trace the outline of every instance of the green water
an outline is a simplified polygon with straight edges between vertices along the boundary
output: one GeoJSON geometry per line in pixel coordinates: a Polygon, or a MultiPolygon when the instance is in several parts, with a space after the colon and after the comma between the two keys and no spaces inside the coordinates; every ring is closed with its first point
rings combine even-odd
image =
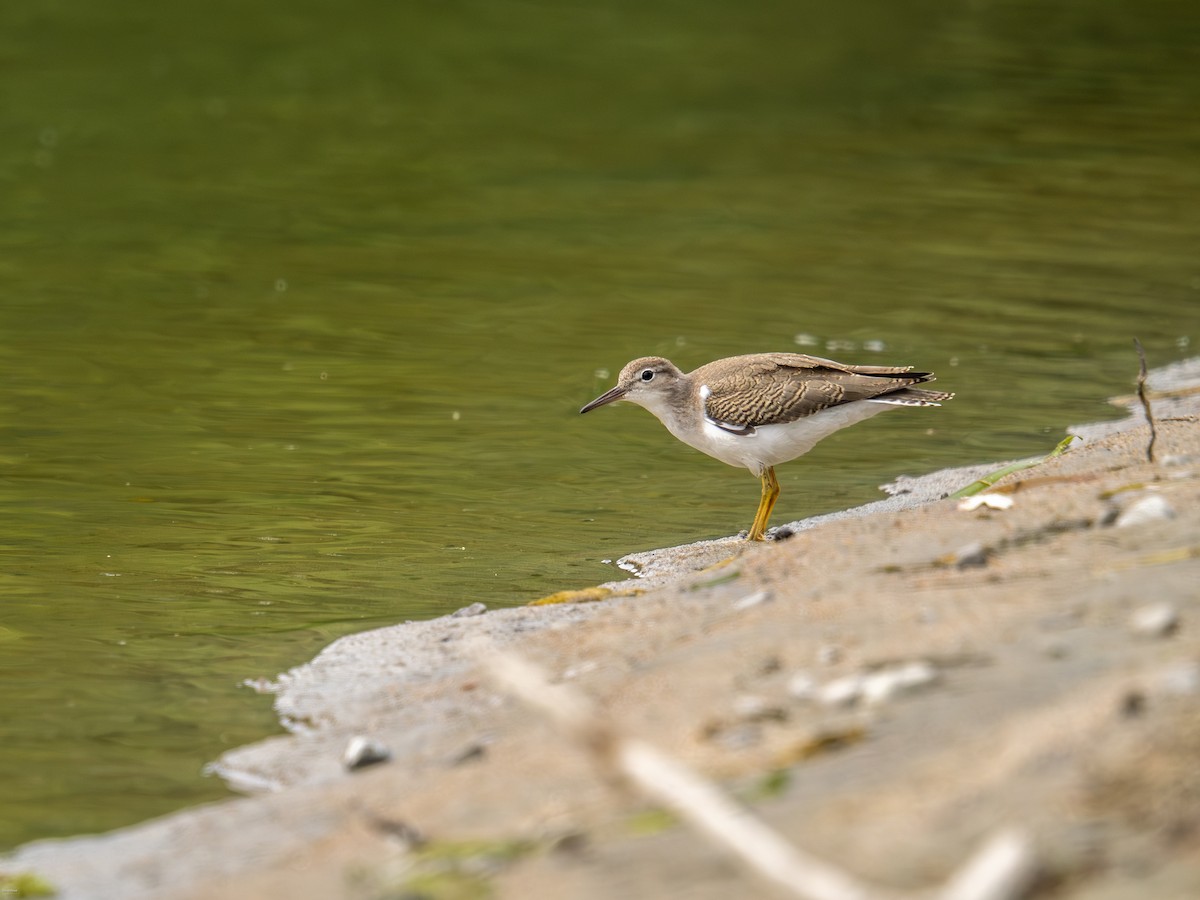
{"type": "Polygon", "coordinates": [[[484,602],[497,606],[611,578],[605,557],[745,529],[758,498],[755,480],[675,443],[645,411],[621,407],[575,415],[630,357],[665,353],[687,368],[732,353],[795,347],[852,361],[932,367],[959,397],[944,409],[897,412],[856,428],[785,468],[775,522],[866,501],[894,474],[1048,451],[1066,424],[1109,416],[1104,397],[1127,391],[1137,367],[1130,338],[1139,335],[1156,365],[1189,355],[1200,328],[1200,7],[1176,2],[634,2],[231,3],[32,0],[0,7],[0,755],[0,844],[113,827],[226,793],[199,770],[224,749],[277,731],[268,702],[237,684],[302,662],[338,634],[484,602]]]}

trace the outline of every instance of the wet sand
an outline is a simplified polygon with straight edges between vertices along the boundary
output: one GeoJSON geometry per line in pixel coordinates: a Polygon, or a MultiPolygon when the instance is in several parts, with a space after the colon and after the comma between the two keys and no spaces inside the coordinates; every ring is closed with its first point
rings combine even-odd
{"type": "Polygon", "coordinates": [[[1200,475],[1200,366],[1195,361],[1154,373],[1157,463],[1147,461],[1148,428],[1137,407],[1125,422],[1078,429],[1081,438],[1066,453],[1003,478],[993,491],[1012,507],[966,509],[948,495],[1001,464],[902,480],[881,503],[791,525],[788,539],[751,546],[734,538],[632,555],[621,562],[642,575],[572,599],[604,599],[456,615],[348,636],[268,686],[290,733],[228,753],[215,769],[249,796],[181,812],[111,834],[29,844],[0,861],[0,873],[35,872],[66,897],[256,898],[501,897],[633,898],[772,896],[771,890],[695,833],[616,785],[589,755],[495,685],[479,665],[481,644],[518,653],[590,697],[617,731],[644,739],[721,783],[797,845],[882,888],[919,888],[940,883],[996,828],[1017,827],[1031,839],[1039,874],[1028,896],[1110,899],[1200,895],[1200,475]],[[343,755],[355,737],[366,738],[390,758],[350,772],[343,755]]]}

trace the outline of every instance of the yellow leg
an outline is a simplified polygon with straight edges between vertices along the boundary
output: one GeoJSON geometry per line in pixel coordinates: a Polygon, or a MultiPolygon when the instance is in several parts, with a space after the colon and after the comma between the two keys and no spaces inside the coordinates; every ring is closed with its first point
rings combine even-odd
{"type": "Polygon", "coordinates": [[[780,487],[776,478],[773,467],[767,467],[760,477],[762,488],[762,492],[759,506],[747,540],[756,541],[764,540],[767,523],[780,492],[780,487]]]}

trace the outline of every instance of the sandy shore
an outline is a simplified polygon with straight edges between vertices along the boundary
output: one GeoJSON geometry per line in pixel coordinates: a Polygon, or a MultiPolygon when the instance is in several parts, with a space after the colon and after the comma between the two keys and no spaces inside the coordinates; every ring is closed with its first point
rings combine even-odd
{"type": "Polygon", "coordinates": [[[0,873],[34,872],[68,898],[380,898],[384,897],[711,898],[774,896],[766,886],[698,835],[611,782],[590,756],[496,686],[478,665],[480,641],[518,653],[591,698],[618,731],[644,739],[718,781],[797,845],[875,885],[916,889],[940,883],[997,827],[1019,827],[1032,841],[1039,876],[1027,895],[1061,898],[1200,897],[1200,391],[1200,364],[1191,362],[1154,373],[1157,463],[1147,462],[1148,429],[1137,408],[1125,423],[1084,428],[1070,451],[998,482],[1011,507],[965,509],[947,496],[996,465],[901,481],[887,500],[847,513],[793,524],[791,538],[756,546],[733,539],[639,554],[621,561],[644,577],[603,586],[603,601],[460,614],[348,636],[269,686],[290,733],[229,753],[215,764],[220,775],[253,795],[185,811],[110,834],[28,844],[0,861],[0,873]],[[389,760],[350,772],[342,756],[355,736],[385,747],[389,760]]]}

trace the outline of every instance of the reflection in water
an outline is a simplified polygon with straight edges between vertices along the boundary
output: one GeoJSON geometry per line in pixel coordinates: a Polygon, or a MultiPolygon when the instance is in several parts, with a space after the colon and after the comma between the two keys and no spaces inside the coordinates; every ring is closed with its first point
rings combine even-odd
{"type": "Polygon", "coordinates": [[[1129,339],[1140,335],[1155,365],[1186,354],[1200,318],[1200,171],[1194,163],[1200,78],[1191,58],[1200,14],[1175,4],[875,3],[867,7],[702,3],[687,8],[616,2],[580,9],[484,4],[356,4],[350,13],[291,5],[176,4],[162,14],[122,0],[102,8],[72,2],[0,9],[0,44],[10,71],[0,161],[7,188],[0,257],[1,611],[0,771],[8,791],[0,843],[115,826],[223,792],[197,775],[204,760],[275,727],[268,709],[236,684],[302,661],[338,633],[484,602],[504,604],[611,576],[598,561],[634,549],[729,533],[742,525],[745,478],[665,439],[649,416],[615,410],[599,432],[575,413],[627,358],[662,353],[686,368],[734,353],[797,347],[859,363],[916,362],[959,396],[928,429],[884,417],[830,440],[787,471],[776,522],[875,498],[875,485],[898,473],[1049,450],[1064,424],[1107,415],[1102,397],[1126,390],[1137,367],[1129,339]]]}

